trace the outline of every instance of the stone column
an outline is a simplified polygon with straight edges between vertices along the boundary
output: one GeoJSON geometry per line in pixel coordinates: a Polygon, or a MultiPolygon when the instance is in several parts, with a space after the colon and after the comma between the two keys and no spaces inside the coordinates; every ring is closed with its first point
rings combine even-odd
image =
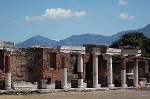
{"type": "Polygon", "coordinates": [[[78,54],[78,88],[83,88],[84,87],[83,84],[83,61],[82,54],[78,54]]]}
{"type": "Polygon", "coordinates": [[[67,89],[68,88],[67,83],[67,59],[64,57],[62,57],[62,67],[61,74],[62,78],[61,76],[61,81],[62,85],[61,85],[63,89],[67,89]]]}
{"type": "Polygon", "coordinates": [[[122,87],[126,88],[127,87],[126,80],[126,58],[127,57],[123,56],[121,58],[121,83],[122,87]]]}
{"type": "Polygon", "coordinates": [[[93,86],[94,88],[98,88],[99,87],[98,82],[98,55],[94,54],[93,55],[93,86]]]}
{"type": "Polygon", "coordinates": [[[112,56],[111,55],[107,55],[107,78],[108,86],[109,88],[113,88],[114,87],[113,80],[113,75],[112,62],[112,56]]]}
{"type": "Polygon", "coordinates": [[[134,86],[137,87],[138,87],[138,57],[135,56],[133,59],[133,78],[134,86]]]}
{"type": "Polygon", "coordinates": [[[5,88],[6,90],[10,90],[11,88],[11,70],[10,59],[10,55],[6,55],[8,56],[5,56],[5,88]]]}

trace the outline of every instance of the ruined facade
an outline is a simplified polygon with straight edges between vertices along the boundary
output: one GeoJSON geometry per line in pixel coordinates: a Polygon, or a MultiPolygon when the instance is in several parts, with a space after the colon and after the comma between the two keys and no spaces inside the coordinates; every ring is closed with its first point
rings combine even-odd
{"type": "MultiPolygon", "coordinates": [[[[63,64],[62,59],[62,57],[64,57],[61,53],[57,51],[57,48],[36,47],[35,47],[31,47],[27,48],[13,48],[13,50],[10,57],[11,61],[11,74],[12,82],[19,81],[33,82],[37,82],[41,79],[46,79],[48,84],[53,83],[56,81],[61,81],[61,72],[63,64]]],[[[85,54],[82,54],[83,60],[83,73],[82,77],[85,82],[88,81],[92,81],[94,76],[93,75],[93,57],[94,57],[92,53],[93,49],[93,46],[89,45],[83,45],[87,48],[85,54]]],[[[101,48],[101,54],[98,54],[98,83],[103,85],[101,86],[106,86],[107,81],[106,83],[105,75],[107,71],[107,58],[105,54],[106,52],[107,47],[105,46],[100,46],[97,48],[101,48]]],[[[66,58],[67,66],[66,65],[67,71],[67,80],[69,83],[73,79],[77,79],[78,75],[78,54],[76,53],[69,53],[71,54],[66,54],[66,58]]],[[[147,60],[139,59],[138,62],[139,69],[138,70],[139,74],[139,78],[148,78],[149,70],[149,61],[147,60]]],[[[0,80],[4,80],[5,62],[5,57],[4,59],[5,54],[5,50],[1,49],[3,50],[0,50],[0,80]]],[[[117,61],[119,62],[113,62],[113,82],[115,79],[115,75],[119,73],[120,77],[121,75],[121,61],[117,61]]],[[[133,60],[128,58],[127,57],[126,65],[127,67],[126,72],[129,73],[133,71],[133,60]]],[[[94,49],[94,51],[100,50],[98,49],[94,49]]]]}

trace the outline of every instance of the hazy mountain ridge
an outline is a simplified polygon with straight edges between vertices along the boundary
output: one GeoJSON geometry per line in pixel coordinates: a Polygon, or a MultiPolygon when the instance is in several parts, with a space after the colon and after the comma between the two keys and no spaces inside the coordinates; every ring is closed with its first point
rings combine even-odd
{"type": "Polygon", "coordinates": [[[39,36],[35,36],[30,38],[23,42],[16,44],[17,47],[23,47],[36,46],[44,45],[47,46],[51,46],[55,45],[58,41],[52,40],[48,38],[38,35],[39,36]]]}
{"type": "Polygon", "coordinates": [[[120,32],[111,36],[106,36],[95,34],[88,34],[90,33],[79,35],[74,35],[69,37],[65,39],[63,39],[59,41],[52,40],[48,38],[41,36],[40,35],[32,37],[23,42],[16,44],[17,47],[23,47],[36,46],[45,45],[50,47],[59,46],[82,46],[84,44],[106,44],[110,45],[111,43],[117,39],[122,35],[125,33],[130,32],[140,32],[145,33],[143,34],[147,37],[150,37],[150,25],[149,23],[146,27],[135,30],[131,30],[125,31],[120,32]]]}

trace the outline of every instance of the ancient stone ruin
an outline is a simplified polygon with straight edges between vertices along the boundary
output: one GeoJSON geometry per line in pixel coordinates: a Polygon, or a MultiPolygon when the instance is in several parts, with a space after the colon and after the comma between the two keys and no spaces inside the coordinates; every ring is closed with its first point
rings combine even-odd
{"type": "Polygon", "coordinates": [[[149,60],[140,57],[141,53],[140,49],[132,47],[124,47],[120,49],[109,48],[108,45],[85,44],[81,47],[77,46],[59,46],[55,48],[45,47],[36,47],[20,48],[16,48],[12,42],[0,42],[0,89],[7,89],[5,90],[14,89],[47,89],[49,85],[55,84],[55,88],[61,89],[61,88],[65,89],[72,88],[83,88],[87,87],[89,88],[93,88],[110,87],[108,88],[121,87],[126,88],[132,86],[136,87],[143,86],[147,86],[149,83],[150,74],[149,71],[149,60]],[[111,57],[117,56],[121,57],[119,61],[113,61],[111,57]]]}

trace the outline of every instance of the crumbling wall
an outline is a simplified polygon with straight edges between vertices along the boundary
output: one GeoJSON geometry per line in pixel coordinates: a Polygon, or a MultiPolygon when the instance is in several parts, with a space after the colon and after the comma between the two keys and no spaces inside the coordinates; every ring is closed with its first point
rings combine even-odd
{"type": "Polygon", "coordinates": [[[43,49],[41,48],[17,48],[12,52],[11,59],[11,64],[12,70],[11,68],[12,76],[12,81],[27,81],[31,82],[38,81],[38,79],[42,79],[43,77],[42,73],[43,67],[41,66],[43,66],[42,62],[43,58],[43,49]]]}
{"type": "Polygon", "coordinates": [[[105,81],[106,79],[105,78],[107,70],[107,61],[104,57],[103,55],[99,55],[98,58],[99,59],[98,64],[98,74],[99,82],[101,83],[105,81]]]}
{"type": "MultiPolygon", "coordinates": [[[[27,81],[32,82],[37,81],[40,79],[51,80],[48,82],[53,83],[57,80],[61,80],[61,76],[62,56],[61,54],[57,52],[56,48],[16,48],[12,53],[11,57],[12,75],[12,81],[27,81]],[[51,66],[51,62],[52,62],[54,61],[56,62],[55,66],[51,66]],[[51,58],[51,55],[56,55],[55,58],[57,59],[51,58]]],[[[78,55],[74,53],[75,54],[68,54],[66,55],[67,61],[67,72],[68,82],[69,82],[73,79],[77,79],[77,72],[78,74],[77,67],[77,61],[78,55]]],[[[93,56],[88,53],[86,53],[83,57],[84,64],[83,65],[83,77],[84,81],[87,80],[92,80],[93,78],[93,56]]],[[[107,71],[107,61],[105,57],[106,56],[100,55],[98,57],[98,70],[99,74],[98,75],[100,84],[104,80],[104,76],[106,71],[107,71]]],[[[147,74],[146,73],[148,62],[143,60],[139,61],[139,77],[146,77],[147,74]]],[[[120,61],[116,62],[113,62],[113,76],[115,77],[116,74],[119,73],[121,74],[121,66],[120,61]]],[[[133,68],[133,62],[127,60],[127,72],[131,69],[133,68]]],[[[3,60],[4,59],[0,59],[2,62],[3,60]]],[[[0,52],[1,55],[2,53],[3,52],[0,52]]],[[[1,56],[0,58],[2,58],[2,55],[1,56]]]]}
{"type": "Polygon", "coordinates": [[[12,52],[11,59],[11,64],[12,70],[11,68],[12,76],[12,81],[30,81],[34,80],[33,75],[33,71],[34,57],[35,57],[30,48],[17,48],[12,52]]]}
{"type": "Polygon", "coordinates": [[[57,49],[53,49],[45,48],[43,50],[43,70],[42,71],[44,80],[45,79],[51,79],[51,83],[53,83],[57,80],[61,80],[61,57],[59,53],[56,53],[56,50],[57,49]],[[50,57],[50,53],[55,53],[54,55],[57,55],[55,57],[57,58],[55,59],[51,59],[52,61],[50,61],[50,57]],[[56,68],[51,68],[53,67],[49,65],[52,64],[49,62],[53,62],[53,60],[56,60],[55,63],[56,61],[55,65],[57,66],[52,66],[56,68]]]}
{"type": "MultiPolygon", "coordinates": [[[[139,59],[138,62],[138,72],[139,78],[147,78],[147,75],[149,71],[148,70],[149,64],[148,66],[148,61],[147,60],[139,59]]],[[[113,77],[115,80],[115,75],[117,75],[119,73],[121,77],[121,61],[114,61],[113,64],[113,77]]],[[[127,57],[126,62],[126,71],[127,73],[131,72],[132,69],[133,71],[133,60],[132,59],[128,59],[127,57]]]]}
{"type": "MultiPolygon", "coordinates": [[[[43,74],[43,78],[46,79],[51,79],[51,83],[53,83],[57,80],[61,80],[61,75],[62,63],[61,65],[62,61],[61,63],[62,59],[62,55],[60,53],[59,54],[55,48],[48,49],[50,48],[44,48],[43,51],[43,72],[42,70],[43,74]],[[49,63],[55,61],[54,59],[50,59],[51,55],[50,57],[51,53],[56,53],[53,55],[56,55],[56,66],[55,68],[51,68],[54,66],[51,66],[51,63],[49,63]]],[[[70,80],[74,78],[71,77],[75,74],[73,74],[75,63],[76,65],[77,60],[77,56],[76,54],[72,55],[70,54],[66,54],[65,56],[67,59],[67,72],[68,82],[72,81],[70,80]]]]}
{"type": "Polygon", "coordinates": [[[0,81],[3,80],[4,80],[4,50],[0,50],[0,81]]]}
{"type": "MultiPolygon", "coordinates": [[[[56,52],[58,51],[54,48],[15,48],[11,56],[12,77],[12,81],[27,81],[32,82],[37,81],[41,79],[50,80],[51,83],[53,83],[57,80],[61,80],[61,68],[62,64],[61,63],[62,59],[62,55],[59,53],[56,52]],[[56,60],[56,65],[53,69],[50,62],[53,62],[53,60],[56,60]],[[56,59],[52,58],[51,60],[50,57],[51,53],[56,53],[53,55],[56,55],[56,59]]],[[[72,76],[74,69],[75,64],[77,61],[77,55],[70,56],[72,55],[68,54],[66,55],[68,66],[67,65],[68,77],[68,81],[70,82],[71,78],[72,80],[72,76]]]]}

